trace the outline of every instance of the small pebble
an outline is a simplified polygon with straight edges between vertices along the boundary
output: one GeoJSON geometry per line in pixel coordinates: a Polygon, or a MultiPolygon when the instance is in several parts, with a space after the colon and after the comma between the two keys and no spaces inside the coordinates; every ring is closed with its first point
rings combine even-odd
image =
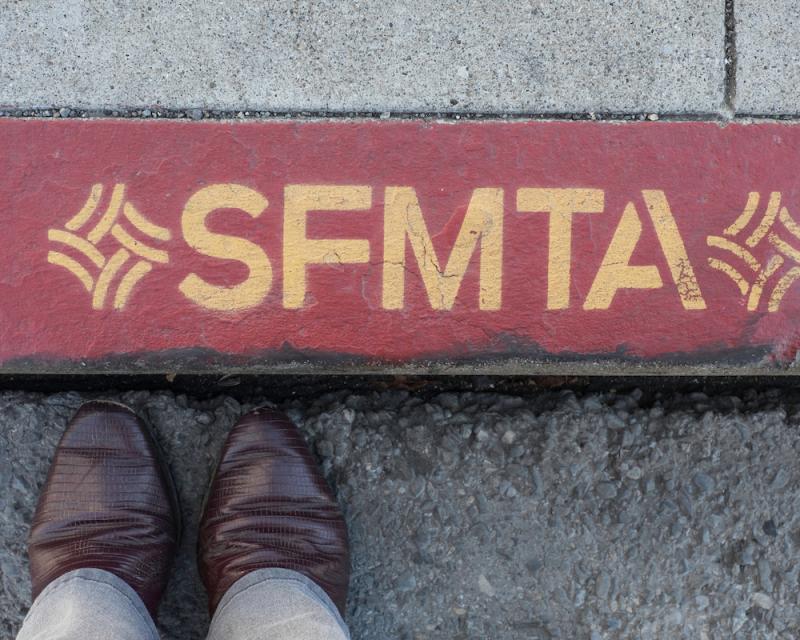
{"type": "Polygon", "coordinates": [[[480,592],[490,597],[494,597],[496,592],[494,588],[485,576],[481,574],[478,580],[478,585],[480,592]]]}
{"type": "Polygon", "coordinates": [[[408,572],[403,574],[399,580],[396,587],[398,591],[403,593],[413,591],[417,585],[417,581],[415,575],[412,573],[408,572]]]}
{"type": "Polygon", "coordinates": [[[709,493],[713,491],[715,486],[714,480],[707,474],[702,472],[697,472],[693,477],[693,482],[696,487],[703,493],[709,493]]]}
{"type": "Polygon", "coordinates": [[[752,600],[753,605],[762,609],[767,610],[771,610],[774,605],[774,600],[768,595],[762,592],[758,592],[753,595],[752,600]]]}
{"type": "Polygon", "coordinates": [[[508,445],[513,444],[516,439],[516,432],[509,430],[504,433],[502,437],[502,443],[508,445]]]}
{"type": "Polygon", "coordinates": [[[642,470],[638,467],[633,467],[627,472],[626,477],[633,480],[637,480],[641,479],[642,475],[642,470]]]}
{"type": "Polygon", "coordinates": [[[611,584],[610,579],[607,573],[603,572],[598,577],[596,583],[596,593],[597,597],[603,600],[607,599],[610,589],[611,584]]]}
{"type": "Polygon", "coordinates": [[[760,558],[757,565],[760,583],[763,590],[767,592],[773,592],[773,586],[771,578],[771,568],[769,562],[766,558],[760,558]]]}
{"type": "Polygon", "coordinates": [[[774,490],[780,490],[784,488],[788,485],[790,478],[788,472],[784,468],[780,468],[776,473],[771,484],[771,488],[774,490]]]}
{"type": "Polygon", "coordinates": [[[597,493],[600,498],[607,500],[616,497],[617,493],[617,489],[615,484],[611,482],[602,482],[597,485],[597,493]]]}

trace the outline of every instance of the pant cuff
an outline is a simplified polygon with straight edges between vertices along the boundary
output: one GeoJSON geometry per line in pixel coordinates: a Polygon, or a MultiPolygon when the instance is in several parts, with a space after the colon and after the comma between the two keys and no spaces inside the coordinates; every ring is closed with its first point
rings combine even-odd
{"type": "Polygon", "coordinates": [[[267,582],[277,582],[290,583],[292,587],[297,589],[313,599],[323,606],[335,620],[346,638],[350,638],[349,630],[338,609],[326,592],[317,584],[305,575],[292,570],[281,568],[267,568],[256,570],[247,574],[235,582],[227,591],[221,600],[214,615],[215,617],[219,616],[228,603],[240,593],[257,585],[267,582]]]}
{"type": "Polygon", "coordinates": [[[55,593],[72,582],[83,581],[102,584],[111,587],[130,603],[148,630],[150,638],[156,640],[160,637],[154,621],[145,605],[133,588],[120,578],[113,574],[103,570],[91,568],[82,568],[64,574],[46,586],[33,603],[29,611],[28,616],[32,615],[38,607],[48,607],[47,601],[55,593]]]}

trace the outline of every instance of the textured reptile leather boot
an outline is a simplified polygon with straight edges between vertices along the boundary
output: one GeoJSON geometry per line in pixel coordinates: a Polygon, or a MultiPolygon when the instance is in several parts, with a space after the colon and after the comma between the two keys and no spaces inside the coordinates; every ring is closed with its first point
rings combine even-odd
{"type": "Polygon", "coordinates": [[[130,409],[119,404],[107,402],[91,402],[82,406],[68,425],[57,448],[46,483],[42,489],[29,536],[29,551],[33,598],[37,597],[50,582],[69,572],[84,568],[102,569],[116,575],[134,589],[154,617],[167,580],[179,537],[179,513],[170,475],[163,464],[155,443],[145,425],[130,409]]]}
{"type": "Polygon", "coordinates": [[[199,550],[200,572],[209,595],[209,604],[212,615],[227,590],[239,579],[249,573],[262,568],[281,568],[293,570],[309,578],[324,590],[343,614],[347,594],[350,566],[346,526],[339,506],[299,430],[285,415],[270,409],[259,409],[242,417],[230,432],[211,486],[204,515],[200,525],[199,550]]]}

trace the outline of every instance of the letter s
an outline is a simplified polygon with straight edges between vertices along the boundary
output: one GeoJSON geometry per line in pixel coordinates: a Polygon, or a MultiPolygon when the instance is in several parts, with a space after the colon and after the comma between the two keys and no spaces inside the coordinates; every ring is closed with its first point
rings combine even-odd
{"type": "Polygon", "coordinates": [[[216,209],[241,209],[256,219],[268,205],[267,199],[255,190],[239,184],[212,184],[199,190],[188,199],[182,214],[182,232],[186,243],[201,254],[211,257],[242,262],[249,268],[249,277],[235,286],[221,286],[210,284],[194,273],[189,274],[179,285],[180,291],[189,299],[204,308],[223,311],[234,311],[252,308],[260,304],[268,293],[272,283],[272,268],[269,258],[262,248],[247,239],[211,232],[206,226],[206,217],[216,209]]]}

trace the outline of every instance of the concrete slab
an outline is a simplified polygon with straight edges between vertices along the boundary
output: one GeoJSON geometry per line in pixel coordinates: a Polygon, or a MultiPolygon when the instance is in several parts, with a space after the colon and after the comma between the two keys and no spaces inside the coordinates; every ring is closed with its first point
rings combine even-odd
{"type": "Polygon", "coordinates": [[[737,93],[735,103],[737,112],[751,114],[797,114],[800,110],[800,47],[797,40],[797,34],[800,29],[800,5],[794,0],[776,0],[766,3],[755,0],[736,0],[737,65],[737,93]]]}
{"type": "Polygon", "coordinates": [[[602,111],[715,112],[723,101],[723,0],[648,0],[644,2],[553,2],[404,0],[390,3],[374,0],[327,3],[301,2],[239,3],[156,0],[109,3],[102,0],[38,1],[6,4],[0,14],[0,107],[124,107],[154,105],[224,109],[295,110],[542,112],[602,111]]]}

